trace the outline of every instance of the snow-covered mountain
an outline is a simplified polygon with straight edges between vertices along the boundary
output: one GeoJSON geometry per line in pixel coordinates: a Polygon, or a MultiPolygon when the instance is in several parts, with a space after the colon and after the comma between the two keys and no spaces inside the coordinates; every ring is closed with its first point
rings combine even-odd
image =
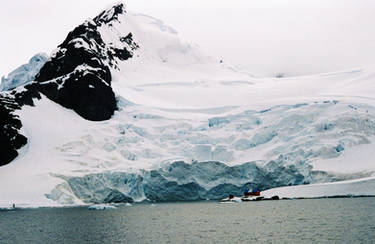
{"type": "MultiPolygon", "coordinates": [[[[0,205],[18,204],[47,206],[52,205],[114,202],[219,199],[230,193],[241,194],[245,189],[257,187],[264,190],[280,186],[313,184],[365,178],[366,183],[374,175],[375,97],[375,66],[349,71],[294,78],[257,78],[220,61],[206,56],[197,48],[181,41],[175,30],[155,18],[126,11],[124,4],[119,3],[74,29],[49,57],[43,56],[25,68],[19,68],[2,81],[3,90],[0,95],[0,146],[1,150],[0,163],[0,205]]],[[[372,183],[363,185],[367,194],[375,194],[372,183]]]]}

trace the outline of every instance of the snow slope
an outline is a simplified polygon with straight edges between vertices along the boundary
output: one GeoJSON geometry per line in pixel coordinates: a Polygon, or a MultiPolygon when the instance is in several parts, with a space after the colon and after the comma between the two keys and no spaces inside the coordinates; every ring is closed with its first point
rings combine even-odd
{"type": "MultiPolygon", "coordinates": [[[[15,202],[24,206],[42,206],[71,205],[104,201],[110,197],[130,197],[135,200],[180,200],[181,195],[200,194],[196,200],[227,193],[223,189],[240,192],[249,185],[262,186],[266,189],[279,186],[348,180],[371,176],[375,170],[375,95],[375,67],[366,67],[348,71],[293,78],[256,78],[202,54],[199,49],[183,42],[178,37],[176,31],[154,18],[140,14],[126,13],[110,25],[101,26],[100,31],[105,42],[115,46],[120,37],[132,32],[133,40],[141,47],[134,51],[134,56],[112,68],[112,87],[117,97],[119,109],[109,121],[97,122],[84,120],[71,110],[66,109],[44,97],[34,107],[24,106],[18,113],[23,124],[23,133],[29,140],[28,145],[21,149],[20,156],[10,164],[0,168],[0,206],[8,206],[15,202]],[[176,164],[177,172],[181,169],[185,174],[169,172],[169,164],[182,160],[186,164],[176,164]],[[194,174],[182,170],[192,163],[197,169],[194,174]],[[168,184],[174,185],[175,192],[162,192],[168,184]],[[196,162],[210,162],[204,170],[195,165],[196,162]],[[240,169],[245,172],[238,178],[230,178],[240,169]],[[219,176],[212,167],[221,168],[225,174],[219,176]],[[150,189],[161,192],[154,196],[150,189]],[[263,178],[256,178],[261,173],[263,178]]],[[[337,182],[327,191],[313,185],[281,189],[280,196],[300,196],[341,195],[348,189],[348,194],[373,195],[373,180],[362,180],[361,190],[356,191],[357,181],[347,181],[342,189],[337,182]]]]}
{"type": "Polygon", "coordinates": [[[349,196],[375,196],[375,177],[368,177],[366,178],[358,179],[354,180],[337,182],[332,183],[318,184],[305,185],[276,188],[271,189],[261,193],[267,198],[278,195],[281,198],[309,198],[349,196]]]}

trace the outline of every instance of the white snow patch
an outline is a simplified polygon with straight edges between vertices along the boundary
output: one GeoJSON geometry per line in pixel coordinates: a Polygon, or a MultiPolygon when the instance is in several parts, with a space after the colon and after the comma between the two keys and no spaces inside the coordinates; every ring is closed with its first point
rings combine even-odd
{"type": "Polygon", "coordinates": [[[328,172],[347,173],[354,173],[364,171],[375,171],[375,158],[373,157],[371,152],[375,152],[375,146],[373,142],[369,144],[365,144],[350,148],[348,148],[346,153],[344,157],[340,157],[333,159],[318,160],[312,163],[314,169],[328,172]]]}
{"type": "MultiPolygon", "coordinates": [[[[53,176],[53,173],[60,173],[69,172],[73,168],[68,162],[61,158],[56,154],[56,147],[60,145],[63,140],[71,140],[74,136],[94,123],[82,119],[72,111],[64,108],[43,97],[40,101],[34,100],[36,107],[24,106],[22,110],[17,112],[23,123],[22,132],[28,139],[28,143],[26,147],[22,149],[21,153],[11,164],[1,167],[0,174],[1,189],[0,206],[8,206],[14,203],[18,206],[30,207],[35,206],[60,206],[61,204],[53,201],[46,198],[45,194],[50,193],[55,186],[65,182],[61,179],[53,176]]],[[[70,204],[83,204],[79,199],[74,199],[70,204]]]]}
{"type": "Polygon", "coordinates": [[[278,196],[282,198],[316,198],[320,197],[341,196],[375,196],[375,177],[370,177],[354,180],[337,182],[331,183],[306,185],[283,187],[271,189],[261,193],[267,198],[274,196],[278,196]]]}

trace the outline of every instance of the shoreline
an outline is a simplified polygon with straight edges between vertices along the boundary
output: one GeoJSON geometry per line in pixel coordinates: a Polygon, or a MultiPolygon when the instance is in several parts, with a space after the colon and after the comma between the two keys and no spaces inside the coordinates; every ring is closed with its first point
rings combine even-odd
{"type": "MultiPolygon", "coordinates": [[[[115,207],[113,208],[104,208],[107,209],[115,209],[118,207],[126,206],[128,207],[140,205],[146,205],[155,206],[161,204],[171,204],[204,203],[204,202],[211,203],[221,203],[220,200],[197,200],[195,201],[171,201],[153,202],[149,202],[145,201],[137,203],[133,203],[130,205],[126,205],[130,203],[113,203],[103,204],[105,203],[97,204],[76,205],[64,206],[38,206],[18,207],[14,208],[10,207],[0,207],[0,212],[20,211],[42,209],[66,209],[81,208],[85,208],[89,209],[91,207],[99,206],[99,207],[103,206],[108,207],[115,207]]],[[[301,200],[310,200],[333,199],[337,199],[360,198],[375,198],[375,195],[338,195],[334,196],[314,197],[303,197],[289,198],[285,197],[277,199],[273,199],[269,198],[262,199],[249,201],[233,202],[234,203],[260,202],[264,201],[268,202],[269,201],[285,201],[290,200],[288,201],[301,200]]],[[[96,209],[99,210],[105,210],[103,209],[96,209]]]]}

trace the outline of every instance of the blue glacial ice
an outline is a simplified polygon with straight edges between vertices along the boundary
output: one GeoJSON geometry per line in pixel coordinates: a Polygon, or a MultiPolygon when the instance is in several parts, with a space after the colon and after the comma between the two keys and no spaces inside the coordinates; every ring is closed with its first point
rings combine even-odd
{"type": "Polygon", "coordinates": [[[48,55],[43,53],[39,53],[34,56],[30,59],[29,63],[23,65],[19,67],[10,73],[7,78],[2,76],[0,86],[0,91],[4,91],[11,90],[19,86],[21,86],[33,81],[40,70],[47,61],[49,59],[48,55]]]}
{"type": "Polygon", "coordinates": [[[266,112],[260,111],[244,111],[192,121],[165,117],[152,114],[140,113],[135,105],[114,119],[108,128],[101,130],[96,130],[76,141],[64,144],[58,150],[73,163],[81,164],[82,159],[96,171],[85,175],[62,177],[67,185],[63,187],[69,189],[75,196],[66,196],[57,188],[58,193],[47,195],[50,199],[59,202],[77,198],[88,204],[95,203],[129,202],[136,201],[175,201],[213,199],[222,199],[229,194],[242,195],[244,190],[256,187],[262,190],[283,186],[330,182],[368,176],[366,172],[356,172],[352,174],[342,174],[314,169],[312,165],[315,161],[343,157],[350,148],[370,143],[375,134],[375,117],[366,112],[375,108],[359,104],[357,110],[352,110],[344,102],[321,102],[302,106],[282,105],[273,107],[266,112]],[[106,166],[117,165],[123,167],[121,171],[101,169],[106,166]],[[101,156],[95,159],[90,151],[101,152],[101,156]],[[135,169],[128,171],[126,167],[135,169]]]}

